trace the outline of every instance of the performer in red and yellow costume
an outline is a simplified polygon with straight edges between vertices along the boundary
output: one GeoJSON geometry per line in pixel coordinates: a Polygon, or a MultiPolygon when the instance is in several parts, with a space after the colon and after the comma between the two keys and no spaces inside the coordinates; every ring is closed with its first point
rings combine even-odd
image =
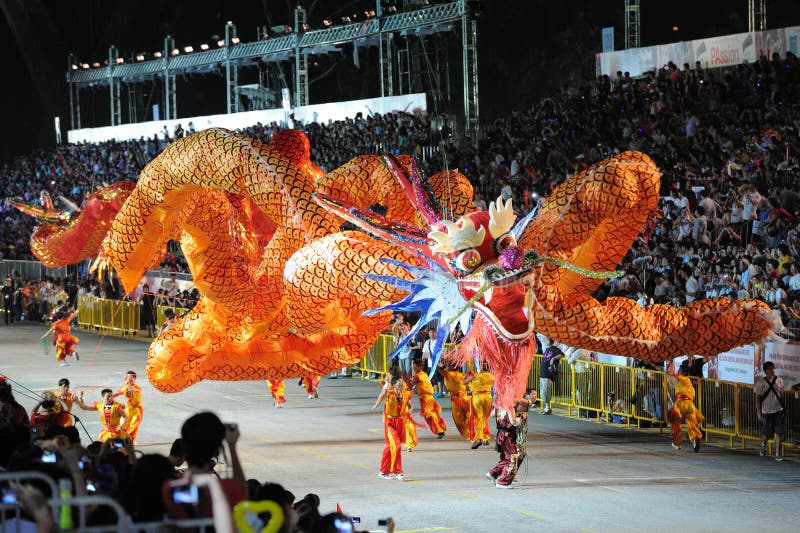
{"type": "Polygon", "coordinates": [[[44,339],[52,330],[56,349],[57,362],[60,362],[62,366],[67,366],[66,358],[73,355],[77,358],[79,358],[73,347],[80,342],[76,336],[71,335],[71,322],[78,314],[77,310],[52,322],[50,329],[40,338],[44,339]]]}
{"type": "Polygon", "coordinates": [[[305,387],[309,399],[313,399],[318,398],[318,393],[317,388],[320,382],[320,377],[317,375],[313,375],[311,376],[304,376],[302,379],[302,383],[305,387]]]}
{"type": "Polygon", "coordinates": [[[382,389],[372,409],[376,409],[381,401],[385,401],[383,413],[385,444],[382,454],[379,477],[386,479],[397,479],[402,480],[404,476],[402,465],[402,448],[405,441],[405,416],[413,393],[405,387],[403,381],[398,377],[394,377],[389,380],[382,382],[382,389]]]}
{"type": "Polygon", "coordinates": [[[421,414],[425,419],[431,431],[440,439],[444,438],[446,429],[446,424],[441,415],[441,406],[435,401],[433,386],[427,374],[423,368],[421,359],[416,359],[413,364],[415,374],[411,380],[411,384],[415,389],[419,398],[421,414]]]}
{"type": "Polygon", "coordinates": [[[492,400],[492,386],[494,382],[494,376],[486,368],[477,373],[471,371],[465,378],[463,383],[470,386],[471,394],[471,404],[469,424],[470,438],[473,450],[477,448],[482,444],[488,445],[491,437],[488,422],[493,407],[492,400]]]}
{"type": "Polygon", "coordinates": [[[458,370],[458,366],[451,362],[448,369],[441,370],[444,379],[444,383],[450,396],[451,404],[451,413],[456,427],[463,438],[470,439],[469,422],[469,418],[471,399],[466,393],[466,385],[464,384],[465,374],[458,370]]]}
{"type": "Polygon", "coordinates": [[[286,401],[285,396],[285,384],[283,379],[274,379],[272,380],[266,380],[267,385],[270,393],[273,398],[275,407],[280,409],[286,401]]]}
{"type": "Polygon", "coordinates": [[[124,439],[129,437],[128,432],[124,429],[127,423],[127,419],[125,415],[125,406],[118,402],[114,401],[112,389],[104,389],[100,392],[104,401],[94,402],[90,405],[86,404],[83,400],[83,391],[75,398],[75,402],[83,409],[89,411],[98,411],[103,428],[98,436],[97,440],[101,442],[117,438],[124,439]]]}
{"type": "MultiPolygon", "coordinates": [[[[55,393],[55,396],[66,411],[71,413],[75,399],[74,395],[70,391],[70,381],[66,378],[60,378],[58,384],[58,389],[55,393]]],[[[66,426],[74,426],[74,421],[71,415],[65,425],[66,426]]]]}
{"type": "Polygon", "coordinates": [[[683,441],[682,428],[682,422],[685,421],[687,425],[688,435],[695,452],[699,452],[702,433],[700,426],[704,419],[704,417],[694,404],[695,394],[695,389],[689,377],[689,366],[681,365],[677,374],[673,375],[675,382],[675,401],[670,416],[673,448],[679,449],[683,441]]]}
{"type": "Polygon", "coordinates": [[[125,396],[127,401],[125,408],[125,414],[127,419],[125,429],[128,433],[132,441],[135,443],[136,439],[143,417],[142,391],[140,386],[136,383],[137,373],[129,369],[125,376],[125,385],[118,390],[113,396],[116,397],[121,396],[125,396]]]}

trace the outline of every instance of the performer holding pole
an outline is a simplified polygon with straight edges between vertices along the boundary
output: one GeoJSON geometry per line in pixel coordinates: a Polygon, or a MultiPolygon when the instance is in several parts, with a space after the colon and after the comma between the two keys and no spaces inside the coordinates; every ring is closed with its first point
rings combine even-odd
{"type": "Polygon", "coordinates": [[[125,414],[125,407],[120,403],[114,401],[112,389],[105,388],[101,392],[103,402],[94,402],[90,405],[85,403],[83,399],[83,391],[75,398],[75,402],[84,410],[98,412],[103,428],[98,436],[97,440],[101,442],[105,442],[112,439],[123,439],[128,437],[128,432],[124,429],[127,422],[125,414]]]}
{"type": "Polygon", "coordinates": [[[384,479],[393,479],[404,480],[402,465],[402,449],[405,439],[405,428],[404,419],[413,393],[405,387],[401,377],[393,377],[384,381],[380,394],[372,408],[374,411],[380,403],[385,400],[383,416],[384,426],[385,445],[382,454],[379,476],[384,479]]]}
{"type": "Polygon", "coordinates": [[[672,435],[672,448],[679,450],[683,441],[682,430],[682,421],[686,422],[689,436],[695,452],[699,452],[701,435],[700,423],[705,419],[694,404],[695,394],[695,389],[689,377],[689,367],[687,363],[681,365],[677,374],[670,375],[670,380],[675,379],[675,401],[670,416],[672,435]]]}
{"type": "Polygon", "coordinates": [[[79,343],[79,339],[71,334],[71,328],[70,323],[78,315],[78,311],[76,310],[70,313],[61,312],[57,318],[41,338],[43,339],[53,331],[57,360],[62,366],[69,366],[66,360],[67,356],[75,356],[76,360],[81,359],[73,347],[79,343]]]}
{"type": "Polygon", "coordinates": [[[125,385],[116,392],[112,397],[125,396],[126,398],[125,415],[127,419],[126,425],[124,429],[130,434],[131,441],[135,443],[136,439],[143,416],[143,409],[141,388],[136,382],[137,375],[135,371],[130,370],[125,373],[125,385]]]}

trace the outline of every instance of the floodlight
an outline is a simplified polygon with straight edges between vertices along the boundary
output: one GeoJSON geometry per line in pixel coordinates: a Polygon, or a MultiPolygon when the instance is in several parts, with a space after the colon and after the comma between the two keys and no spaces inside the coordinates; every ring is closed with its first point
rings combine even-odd
{"type": "Polygon", "coordinates": [[[185,45],[184,50],[186,53],[190,53],[194,51],[193,47],[191,46],[186,46],[185,45]]]}
{"type": "Polygon", "coordinates": [[[209,45],[205,43],[203,43],[200,45],[200,49],[203,50],[207,50],[209,49],[209,45]]]}

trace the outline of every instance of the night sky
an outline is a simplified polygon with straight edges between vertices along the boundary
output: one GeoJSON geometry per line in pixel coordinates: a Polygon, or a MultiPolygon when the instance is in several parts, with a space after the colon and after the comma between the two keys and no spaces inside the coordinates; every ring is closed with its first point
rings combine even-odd
{"type": "MultiPolygon", "coordinates": [[[[109,45],[115,44],[123,57],[162,49],[165,34],[173,35],[179,47],[210,42],[212,35],[223,35],[226,21],[233,20],[243,41],[255,40],[258,27],[292,23],[295,1],[279,0],[143,1],[75,0],[0,0],[0,45],[5,52],[3,81],[0,87],[4,107],[0,162],[5,162],[19,154],[54,143],[53,116],[59,114],[65,127],[70,123],[65,76],[69,51],[85,62],[106,59],[109,45]]],[[[481,114],[484,121],[527,107],[566,84],[594,78],[594,54],[600,51],[602,26],[615,26],[616,48],[622,48],[624,0],[563,1],[517,0],[484,0],[478,27],[481,114]]],[[[642,46],[747,31],[747,0],[672,1],[642,0],[641,29],[642,46]]],[[[377,54],[363,55],[360,69],[354,66],[351,54],[322,57],[311,67],[311,103],[377,96],[377,54]]],[[[211,75],[178,80],[178,117],[224,112],[224,78],[211,75]]],[[[321,27],[322,18],[336,18],[374,7],[374,0],[303,0],[312,27],[321,27]]],[[[800,25],[800,0],[767,0],[768,28],[800,25]]],[[[107,91],[97,90],[82,99],[84,125],[109,125],[107,91]]],[[[460,35],[452,34],[441,39],[451,47],[451,83],[460,84],[460,35]]],[[[243,72],[240,83],[253,83],[254,72],[243,72]]],[[[459,96],[454,112],[461,110],[459,96]]]]}

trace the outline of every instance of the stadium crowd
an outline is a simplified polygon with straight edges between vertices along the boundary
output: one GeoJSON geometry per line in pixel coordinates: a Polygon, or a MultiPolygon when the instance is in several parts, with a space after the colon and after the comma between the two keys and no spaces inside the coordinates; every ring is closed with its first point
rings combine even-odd
{"type": "MultiPolygon", "coordinates": [[[[425,172],[433,173],[447,166],[461,170],[474,184],[479,207],[497,196],[513,197],[517,208],[526,212],[563,180],[606,157],[625,150],[641,150],[653,158],[663,173],[660,203],[623,264],[628,274],[605,284],[598,295],[626,295],[645,303],[660,302],[678,305],[706,296],[729,295],[760,298],[784,312],[785,321],[800,327],[800,254],[797,248],[798,180],[798,151],[800,147],[800,66],[792,53],[726,69],[706,70],[699,66],[669,64],[634,80],[626,72],[562,90],[533,107],[485,125],[476,137],[452,137],[450,129],[423,113],[395,113],[354,118],[325,124],[295,124],[310,136],[313,160],[328,172],[362,152],[433,153],[421,159],[425,172]]],[[[82,197],[104,183],[137,178],[141,169],[173,139],[166,133],[149,139],[70,145],[32,152],[2,167],[0,183],[6,195],[37,203],[42,190],[79,204],[82,197]]],[[[28,241],[34,222],[4,202],[0,207],[3,231],[0,240],[0,259],[31,259],[28,241]]],[[[277,124],[247,127],[242,133],[268,142],[277,124]]],[[[161,265],[164,270],[186,271],[185,261],[179,255],[161,265]]]]}

